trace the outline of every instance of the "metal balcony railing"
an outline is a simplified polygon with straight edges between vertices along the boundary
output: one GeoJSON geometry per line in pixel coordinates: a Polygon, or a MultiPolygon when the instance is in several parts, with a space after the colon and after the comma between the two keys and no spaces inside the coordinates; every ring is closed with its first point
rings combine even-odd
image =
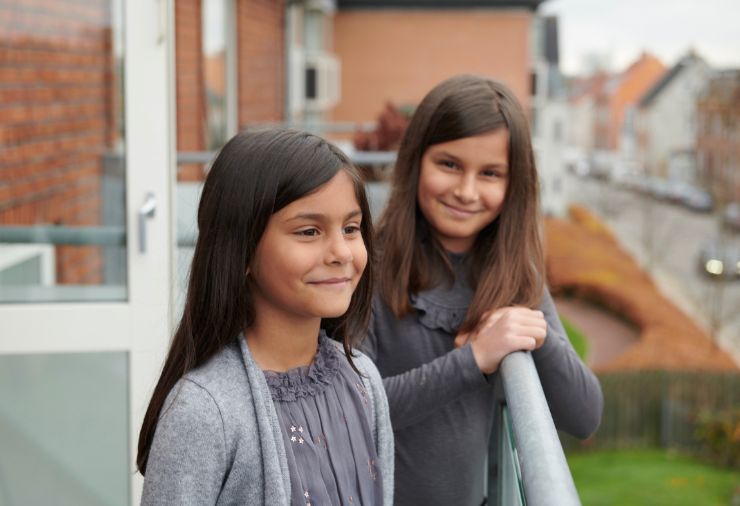
{"type": "MultiPolygon", "coordinates": [[[[370,165],[374,166],[394,164],[396,159],[396,151],[355,151],[349,154],[353,163],[357,165],[370,165]]],[[[177,165],[192,164],[209,164],[216,158],[218,151],[185,151],[177,153],[177,165]]]]}
{"type": "Polygon", "coordinates": [[[500,369],[506,400],[500,414],[499,439],[497,498],[489,498],[489,503],[501,506],[544,506],[548,505],[573,506],[581,504],[553,422],[531,354],[527,352],[516,352],[507,356],[502,362],[500,369]]]}

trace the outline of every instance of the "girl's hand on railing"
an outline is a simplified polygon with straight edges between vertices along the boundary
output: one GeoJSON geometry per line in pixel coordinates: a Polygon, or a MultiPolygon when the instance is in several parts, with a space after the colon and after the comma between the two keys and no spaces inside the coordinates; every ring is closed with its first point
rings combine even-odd
{"type": "Polygon", "coordinates": [[[458,347],[470,342],[476,363],[483,374],[491,374],[497,370],[503,358],[511,352],[523,350],[530,351],[538,348],[544,344],[547,330],[547,325],[542,311],[516,306],[510,306],[486,313],[476,329],[469,333],[457,335],[454,345],[458,347]]]}

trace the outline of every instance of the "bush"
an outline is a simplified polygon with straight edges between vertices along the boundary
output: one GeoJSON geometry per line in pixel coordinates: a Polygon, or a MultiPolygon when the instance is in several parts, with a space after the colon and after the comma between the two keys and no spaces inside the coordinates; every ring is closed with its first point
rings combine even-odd
{"type": "Polygon", "coordinates": [[[702,444],[702,451],[713,463],[734,468],[740,467],[740,409],[731,409],[717,412],[705,411],[698,414],[695,435],[702,444]]]}

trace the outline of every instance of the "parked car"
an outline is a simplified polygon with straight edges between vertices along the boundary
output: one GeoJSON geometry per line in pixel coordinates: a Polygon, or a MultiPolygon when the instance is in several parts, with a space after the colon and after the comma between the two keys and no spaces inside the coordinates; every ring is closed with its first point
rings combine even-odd
{"type": "Polygon", "coordinates": [[[630,189],[634,188],[638,179],[642,177],[643,171],[635,161],[627,159],[617,159],[613,164],[609,176],[610,182],[616,186],[623,188],[630,189]]]}
{"type": "Polygon", "coordinates": [[[709,276],[715,278],[723,277],[726,279],[740,279],[740,244],[713,241],[706,244],[700,249],[698,257],[698,264],[700,271],[709,276]]]}
{"type": "Polygon", "coordinates": [[[574,159],[568,162],[566,166],[569,172],[579,177],[585,177],[589,176],[590,172],[590,164],[587,158],[582,157],[580,158],[574,159]]]}
{"type": "Polygon", "coordinates": [[[590,169],[589,176],[593,178],[605,181],[610,181],[612,171],[615,164],[616,156],[613,152],[605,151],[595,151],[590,153],[589,160],[590,169]]]}
{"type": "Polygon", "coordinates": [[[711,212],[714,208],[714,200],[708,191],[695,186],[688,186],[686,192],[682,197],[681,201],[685,206],[692,210],[699,212],[711,212]]]}
{"type": "Polygon", "coordinates": [[[740,231],[740,202],[732,202],[726,206],[723,215],[722,219],[725,226],[736,231],[740,231]]]}
{"type": "Polygon", "coordinates": [[[644,175],[628,173],[621,178],[616,183],[619,187],[634,191],[641,192],[645,184],[646,179],[644,175]]]}
{"type": "Polygon", "coordinates": [[[669,179],[667,183],[667,198],[670,202],[679,204],[683,202],[686,197],[690,194],[695,187],[684,181],[672,179],[669,179]]]}
{"type": "Polygon", "coordinates": [[[659,200],[667,200],[669,196],[669,184],[668,180],[662,178],[656,177],[651,177],[648,182],[648,191],[650,195],[659,200]]]}
{"type": "Polygon", "coordinates": [[[570,147],[565,149],[563,154],[566,168],[569,172],[579,177],[585,177],[589,176],[590,168],[590,163],[587,154],[576,148],[570,147]]]}
{"type": "Polygon", "coordinates": [[[651,193],[650,189],[651,185],[651,179],[645,176],[640,176],[633,182],[632,189],[639,194],[649,196],[651,193]]]}

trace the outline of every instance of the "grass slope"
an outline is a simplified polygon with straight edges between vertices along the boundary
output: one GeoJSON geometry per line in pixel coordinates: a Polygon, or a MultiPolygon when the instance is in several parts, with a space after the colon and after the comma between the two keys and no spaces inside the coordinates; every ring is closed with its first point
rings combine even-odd
{"type": "Polygon", "coordinates": [[[561,315],[560,318],[567,335],[570,341],[581,360],[585,360],[588,349],[588,344],[587,340],[582,332],[568,320],[561,315]]]}

